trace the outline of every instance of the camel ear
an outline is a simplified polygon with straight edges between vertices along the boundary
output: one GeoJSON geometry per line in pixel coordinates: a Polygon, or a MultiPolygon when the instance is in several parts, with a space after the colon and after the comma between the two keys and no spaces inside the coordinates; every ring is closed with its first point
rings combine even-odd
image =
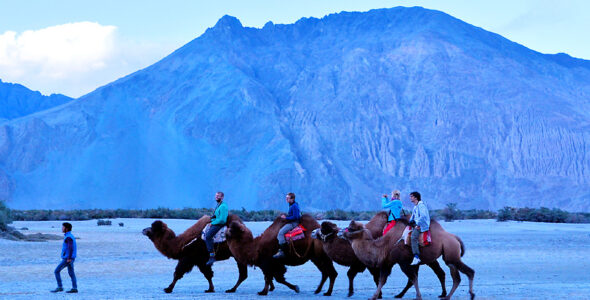
{"type": "Polygon", "coordinates": [[[152,223],[152,231],[155,232],[159,232],[163,231],[164,223],[162,221],[158,220],[152,223]]]}

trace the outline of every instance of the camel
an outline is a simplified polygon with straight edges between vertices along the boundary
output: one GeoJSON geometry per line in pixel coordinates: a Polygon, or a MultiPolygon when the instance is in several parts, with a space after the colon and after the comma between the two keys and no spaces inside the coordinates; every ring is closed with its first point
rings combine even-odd
{"type": "MultiPolygon", "coordinates": [[[[209,254],[206,248],[205,243],[201,238],[201,234],[206,225],[210,222],[210,216],[207,215],[200,218],[196,223],[181,234],[177,236],[165,223],[159,220],[153,222],[151,227],[143,229],[142,233],[148,237],[154,244],[158,251],[170,259],[178,260],[172,283],[168,287],[163,290],[167,293],[171,293],[175,286],[176,282],[193,269],[196,265],[208,281],[209,287],[205,292],[210,293],[214,292],[214,287],[212,282],[213,272],[211,266],[207,266],[206,263],[209,258],[209,254]]],[[[217,261],[228,259],[231,255],[227,242],[216,244],[216,253],[215,257],[217,261]]],[[[238,262],[239,277],[237,282],[232,289],[225,291],[229,293],[234,292],[241,282],[247,278],[247,266],[238,262]]]]}
{"type": "Polygon", "coordinates": [[[258,294],[267,296],[270,286],[272,292],[272,282],[273,278],[279,283],[283,284],[298,293],[300,290],[298,286],[287,282],[284,276],[286,269],[285,265],[292,266],[297,266],[311,260],[321,272],[322,276],[320,283],[314,293],[316,294],[320,292],[326,280],[330,278],[329,289],[323,294],[327,296],[331,295],[337,273],[330,259],[323,250],[321,243],[316,239],[311,238],[311,231],[320,226],[312,216],[305,214],[301,217],[301,222],[306,229],[305,238],[292,242],[285,258],[279,260],[272,257],[278,250],[277,234],[286,221],[278,216],[274,221],[262,234],[255,238],[239,217],[235,216],[228,223],[228,228],[226,232],[226,237],[229,248],[236,261],[249,266],[257,266],[262,270],[265,280],[265,286],[258,294]]]}
{"type": "MultiPolygon", "coordinates": [[[[402,270],[413,283],[416,290],[416,298],[421,299],[418,283],[418,266],[410,266],[413,256],[410,246],[405,244],[400,238],[405,228],[408,224],[407,220],[401,219],[384,237],[374,240],[370,233],[362,224],[352,221],[344,234],[346,238],[350,240],[354,251],[358,258],[369,267],[380,268],[379,284],[375,293],[371,299],[376,299],[380,293],[394,265],[399,264],[402,270]]],[[[446,299],[450,299],[461,281],[458,270],[468,275],[470,288],[469,292],[472,300],[474,298],[473,285],[474,271],[462,262],[460,258],[464,255],[465,249],[462,240],[456,236],[445,231],[436,220],[431,220],[430,228],[432,241],[429,246],[421,248],[420,258],[423,264],[430,264],[442,255],[445,262],[450,269],[453,280],[453,286],[446,299]]]]}
{"type": "MultiPolygon", "coordinates": [[[[336,224],[328,221],[323,221],[317,235],[322,243],[324,250],[333,261],[341,265],[350,267],[347,273],[349,280],[349,288],[348,297],[351,297],[354,293],[353,281],[357,274],[364,271],[366,267],[356,256],[350,243],[346,240],[342,238],[338,238],[340,231],[336,224]]],[[[378,212],[364,227],[369,230],[373,238],[378,238],[382,236],[383,229],[387,222],[387,212],[378,212]]],[[[436,260],[433,263],[429,264],[441,282],[442,292],[441,296],[446,296],[445,279],[445,274],[436,260]]],[[[377,286],[379,281],[379,269],[373,268],[368,268],[377,286]]],[[[406,287],[396,297],[401,298],[412,285],[412,281],[408,280],[406,287]]],[[[382,298],[380,293],[379,298],[382,298]]]]}

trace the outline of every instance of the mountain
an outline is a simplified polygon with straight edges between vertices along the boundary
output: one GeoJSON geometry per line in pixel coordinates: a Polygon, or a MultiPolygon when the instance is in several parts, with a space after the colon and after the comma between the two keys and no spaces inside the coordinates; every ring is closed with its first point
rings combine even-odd
{"type": "Polygon", "coordinates": [[[590,62],[560,54],[547,56],[440,12],[421,8],[394,8],[364,12],[345,12],[320,18],[305,18],[289,25],[267,23],[262,29],[246,28],[235,17],[225,16],[203,34],[155,64],[102,87],[76,101],[48,111],[16,119],[0,125],[0,194],[12,208],[75,208],[213,207],[215,191],[224,191],[230,208],[285,209],[284,193],[294,191],[303,209],[379,209],[379,196],[396,188],[406,194],[418,189],[430,207],[441,207],[453,201],[461,208],[497,209],[504,206],[555,207],[576,211],[590,211],[590,62]]]}
{"type": "Polygon", "coordinates": [[[25,87],[19,84],[6,83],[0,80],[0,122],[17,118],[54,107],[63,104],[72,100],[72,98],[59,94],[53,94],[49,96],[45,96],[36,91],[32,91],[25,87]]]}

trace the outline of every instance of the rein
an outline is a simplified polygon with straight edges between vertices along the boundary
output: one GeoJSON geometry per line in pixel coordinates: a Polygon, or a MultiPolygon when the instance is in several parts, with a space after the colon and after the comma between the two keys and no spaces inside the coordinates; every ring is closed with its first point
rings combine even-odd
{"type": "Polygon", "coordinates": [[[292,240],[289,242],[291,250],[294,252],[297,257],[298,258],[307,257],[308,254],[311,247],[313,243],[310,238],[307,238],[305,239],[309,241],[308,246],[303,256],[300,255],[297,251],[294,245],[294,241],[292,240]]]}

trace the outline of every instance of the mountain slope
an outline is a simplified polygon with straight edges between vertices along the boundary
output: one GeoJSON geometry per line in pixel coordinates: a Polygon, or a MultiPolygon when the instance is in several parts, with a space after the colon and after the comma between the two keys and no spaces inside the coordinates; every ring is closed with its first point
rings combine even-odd
{"type": "Polygon", "coordinates": [[[16,120],[0,125],[0,189],[12,207],[153,207],[212,206],[214,191],[223,190],[232,208],[284,208],[283,194],[294,190],[304,209],[377,209],[379,195],[397,187],[405,193],[419,189],[430,206],[437,207],[456,201],[463,208],[500,208],[505,205],[558,207],[574,210],[589,210],[590,164],[590,71],[587,60],[541,54],[437,11],[402,7],[358,13],[339,13],[319,19],[302,19],[291,25],[266,24],[262,29],[244,28],[236,18],[225,16],[204,34],[157,63],[110,84],[60,108],[16,120]]]}

